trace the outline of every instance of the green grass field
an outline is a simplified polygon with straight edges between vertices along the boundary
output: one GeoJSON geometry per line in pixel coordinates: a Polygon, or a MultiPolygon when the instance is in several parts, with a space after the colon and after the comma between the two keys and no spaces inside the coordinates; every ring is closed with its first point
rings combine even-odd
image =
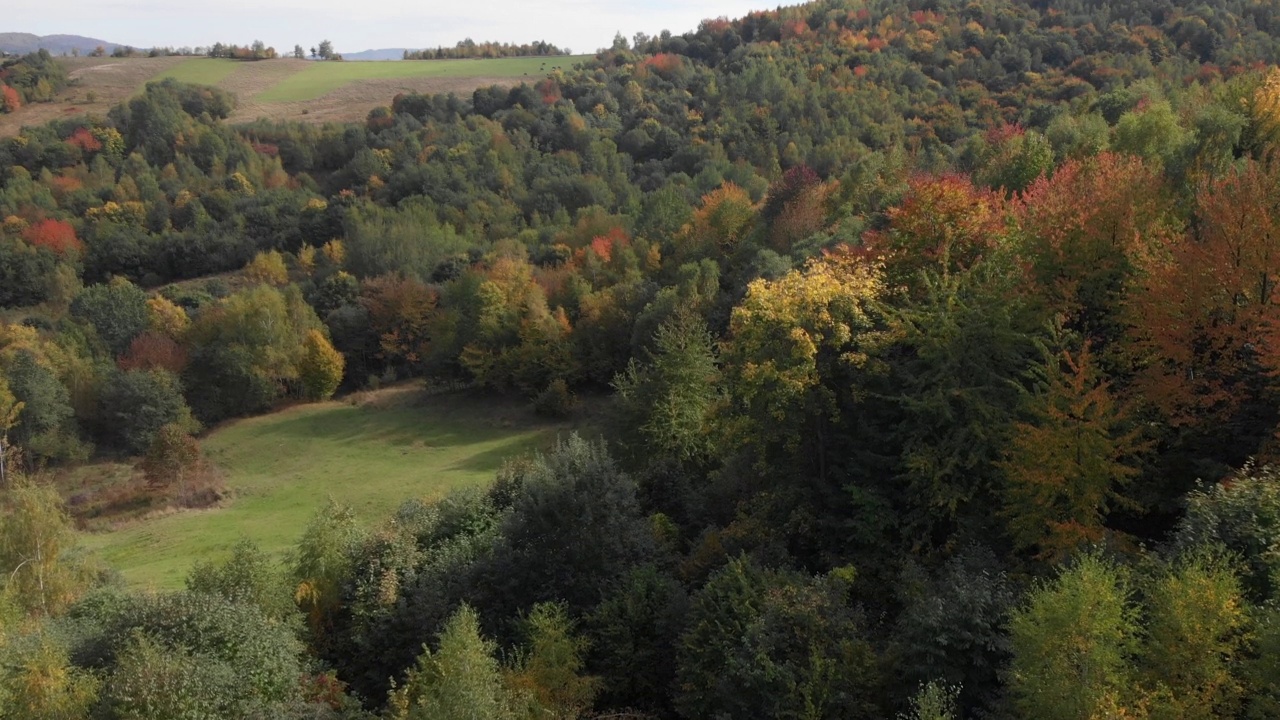
{"type": "Polygon", "coordinates": [[[420,391],[405,388],[382,391],[375,402],[361,406],[337,402],[301,406],[265,416],[238,421],[212,432],[202,443],[208,459],[224,470],[235,498],[224,508],[180,512],[136,522],[110,532],[85,534],[85,542],[134,587],[179,588],[196,561],[220,557],[241,537],[251,538],[264,550],[283,558],[296,543],[312,514],[330,497],[353,508],[365,523],[379,523],[407,498],[437,498],[454,489],[488,482],[506,459],[550,446],[567,427],[537,422],[525,407],[456,396],[423,397],[420,391]]]}
{"type": "Polygon", "coordinates": [[[173,78],[182,82],[211,85],[217,85],[233,72],[245,64],[245,62],[227,59],[201,58],[190,58],[175,66],[156,75],[153,79],[173,78]]]}
{"type": "Polygon", "coordinates": [[[444,78],[458,77],[517,78],[527,77],[535,79],[546,75],[552,66],[567,67],[578,64],[590,56],[570,56],[566,57],[531,57],[467,60],[395,61],[379,62],[316,62],[282,80],[273,87],[254,97],[259,102],[287,102],[311,100],[355,82],[370,80],[435,77],[444,78]]]}

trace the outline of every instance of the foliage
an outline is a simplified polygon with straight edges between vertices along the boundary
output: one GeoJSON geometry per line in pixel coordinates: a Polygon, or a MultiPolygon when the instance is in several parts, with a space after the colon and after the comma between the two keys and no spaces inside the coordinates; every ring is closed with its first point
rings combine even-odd
{"type": "Polygon", "coordinates": [[[857,718],[879,716],[874,700],[879,680],[870,646],[862,637],[857,614],[850,611],[844,597],[848,589],[840,577],[808,578],[760,569],[745,559],[735,559],[714,575],[692,599],[688,627],[681,639],[677,655],[678,709],[683,717],[744,716],[759,713],[772,717],[857,718]]]}
{"type": "Polygon", "coordinates": [[[391,717],[400,720],[500,720],[516,717],[513,699],[506,687],[497,661],[494,657],[494,644],[480,635],[478,618],[474,610],[464,605],[446,623],[439,637],[439,648],[435,651],[425,648],[416,665],[410,672],[403,687],[393,692],[390,702],[391,717]]]}
{"type": "Polygon", "coordinates": [[[1046,353],[1045,364],[1035,369],[1036,388],[1026,406],[1032,421],[1016,424],[1002,468],[1007,479],[1009,531],[1017,547],[1037,549],[1042,557],[1064,558],[1079,547],[1099,543],[1104,537],[1103,519],[1112,506],[1126,502],[1119,489],[1138,472],[1134,457],[1144,448],[1136,432],[1126,428],[1125,408],[1114,399],[1106,382],[1101,380],[1087,343],[1079,351],[1063,350],[1058,356],[1046,353]]]}
{"type": "Polygon", "coordinates": [[[298,372],[304,395],[310,400],[325,400],[331,397],[342,381],[345,361],[342,355],[334,349],[322,332],[316,329],[307,330],[303,345],[303,354],[299,361],[298,372]]]}
{"type": "Polygon", "coordinates": [[[89,569],[72,554],[76,536],[57,491],[49,486],[19,475],[10,477],[8,485],[0,497],[3,522],[0,526],[0,574],[3,578],[2,594],[15,600],[21,609],[30,614],[46,616],[59,613],[89,585],[89,569]]]}
{"type": "Polygon", "coordinates": [[[1131,661],[1138,637],[1137,617],[1126,572],[1098,554],[1084,554],[1050,581],[1039,585],[1031,594],[1026,605],[1013,611],[1009,624],[1013,655],[1010,671],[1010,685],[1014,706],[1022,714],[1050,719],[1092,717],[1130,706],[1135,685],[1131,661]]]}

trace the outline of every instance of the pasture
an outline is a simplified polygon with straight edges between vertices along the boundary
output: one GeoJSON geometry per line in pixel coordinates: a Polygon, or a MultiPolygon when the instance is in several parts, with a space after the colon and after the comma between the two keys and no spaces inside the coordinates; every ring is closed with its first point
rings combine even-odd
{"type": "Polygon", "coordinates": [[[208,460],[223,471],[232,497],[223,507],[169,513],[132,522],[114,530],[84,534],[84,542],[135,587],[178,588],[195,562],[222,556],[240,537],[247,537],[271,554],[283,559],[299,539],[311,515],[330,498],[351,507],[368,525],[382,521],[407,498],[438,498],[455,489],[488,483],[505,460],[539,449],[549,448],[569,427],[538,420],[525,405],[458,395],[428,395],[415,386],[359,394],[359,402],[337,401],[298,406],[268,415],[231,422],[210,432],[201,443],[208,460]]]}
{"type": "Polygon", "coordinates": [[[89,113],[105,115],[110,108],[141,91],[147,82],[172,77],[187,82],[215,85],[236,94],[238,104],[230,122],[248,122],[261,118],[310,122],[353,122],[363,120],[372,108],[388,105],[396,94],[409,92],[470,94],[476,87],[536,82],[557,67],[567,69],[586,60],[590,55],[485,59],[357,62],[319,62],[289,58],[259,61],[172,57],[148,58],[62,58],[74,82],[52,102],[28,104],[15,113],[0,115],[0,137],[15,135],[21,127],[89,113]]]}

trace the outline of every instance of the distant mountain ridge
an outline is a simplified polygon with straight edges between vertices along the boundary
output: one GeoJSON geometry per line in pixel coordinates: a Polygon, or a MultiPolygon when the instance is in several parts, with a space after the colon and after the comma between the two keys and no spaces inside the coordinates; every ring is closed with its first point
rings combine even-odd
{"type": "Polygon", "coordinates": [[[398,60],[402,60],[404,52],[409,48],[384,48],[382,49],[371,49],[359,52],[351,53],[341,53],[344,60],[367,61],[398,60]]]}
{"type": "Polygon", "coordinates": [[[58,55],[76,50],[86,55],[97,47],[102,46],[108,54],[119,44],[83,36],[62,34],[42,36],[26,33],[9,32],[0,34],[0,51],[10,53],[23,54],[42,49],[48,50],[52,54],[58,55]]]}

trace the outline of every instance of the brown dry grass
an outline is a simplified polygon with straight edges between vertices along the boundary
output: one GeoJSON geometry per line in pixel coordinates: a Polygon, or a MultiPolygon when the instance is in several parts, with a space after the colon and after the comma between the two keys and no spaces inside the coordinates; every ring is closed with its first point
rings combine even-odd
{"type": "MultiPolygon", "coordinates": [[[[396,94],[409,92],[470,94],[477,88],[492,85],[511,86],[518,80],[508,77],[421,77],[377,79],[352,83],[316,99],[296,102],[256,102],[254,97],[276,85],[282,80],[310,65],[309,61],[289,59],[242,64],[217,85],[236,94],[239,105],[229,120],[234,123],[248,122],[261,118],[299,121],[311,123],[363,121],[373,108],[389,105],[396,94]]],[[[0,114],[0,138],[16,135],[22,127],[42,124],[57,119],[89,114],[105,116],[112,107],[139,92],[147,82],[188,59],[181,57],[158,58],[63,58],[73,81],[53,102],[26,105],[16,113],[0,114]]]]}
{"type": "Polygon", "coordinates": [[[61,60],[67,65],[72,83],[58,95],[54,102],[29,104],[10,114],[0,114],[0,137],[9,137],[17,134],[22,126],[39,125],[59,118],[90,114],[104,116],[112,107],[137,93],[149,79],[185,60],[180,57],[122,59],[104,58],[67,58],[61,60]]]}

